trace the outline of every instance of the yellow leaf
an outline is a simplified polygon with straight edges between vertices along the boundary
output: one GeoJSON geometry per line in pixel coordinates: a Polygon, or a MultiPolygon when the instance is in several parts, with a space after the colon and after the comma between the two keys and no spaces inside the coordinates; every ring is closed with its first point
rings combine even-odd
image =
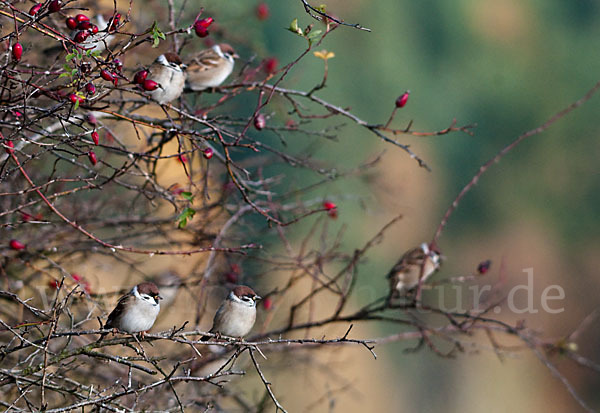
{"type": "Polygon", "coordinates": [[[314,54],[317,57],[324,60],[327,60],[331,58],[335,57],[335,53],[330,51],[324,50],[320,51],[315,51],[314,54]]]}

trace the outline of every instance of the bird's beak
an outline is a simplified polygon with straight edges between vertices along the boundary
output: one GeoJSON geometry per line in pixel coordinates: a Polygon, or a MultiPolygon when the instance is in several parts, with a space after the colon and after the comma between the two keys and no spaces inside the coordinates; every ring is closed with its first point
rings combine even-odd
{"type": "Polygon", "coordinates": [[[240,57],[237,53],[233,53],[235,54],[232,54],[232,56],[235,60],[236,59],[240,57]]]}
{"type": "Polygon", "coordinates": [[[187,69],[188,65],[182,63],[180,66],[183,70],[187,69]]]}
{"type": "Polygon", "coordinates": [[[163,298],[163,297],[159,295],[157,295],[154,297],[156,301],[164,299],[163,298]]]}
{"type": "Polygon", "coordinates": [[[263,298],[257,295],[254,297],[255,302],[256,301],[257,301],[262,299],[263,298]]]}

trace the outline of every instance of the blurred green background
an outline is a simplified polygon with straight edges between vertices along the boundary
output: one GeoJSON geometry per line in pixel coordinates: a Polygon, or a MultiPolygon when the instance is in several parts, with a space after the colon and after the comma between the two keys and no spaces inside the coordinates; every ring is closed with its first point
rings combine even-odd
{"type": "MultiPolygon", "coordinates": [[[[571,2],[555,0],[385,0],[373,1],[341,0],[327,2],[327,10],[340,18],[372,28],[371,33],[344,27],[337,28],[319,48],[336,52],[330,61],[327,87],[316,94],[371,123],[385,123],[397,97],[407,89],[412,92],[407,106],[400,110],[394,124],[401,129],[412,119],[414,131],[444,130],[456,118],[459,125],[477,124],[473,136],[458,132],[438,137],[399,137],[430,164],[432,172],[423,170],[401,150],[343,119],[315,123],[321,126],[345,124],[336,141],[286,134],[288,148],[340,170],[349,170],[385,151],[382,162],[365,177],[343,179],[306,194],[306,198],[331,199],[339,205],[340,217],[330,224],[334,229],[347,226],[343,245],[350,249],[359,247],[386,222],[400,213],[404,216],[360,268],[359,304],[386,293],[384,275],[405,250],[431,238],[446,209],[480,166],[519,135],[538,126],[582,96],[600,79],[600,3],[590,0],[571,2]]],[[[570,333],[599,304],[600,184],[599,96],[586,103],[546,131],[525,141],[486,173],[462,202],[439,241],[446,260],[438,279],[472,274],[480,261],[490,258],[494,263],[487,284],[505,278],[507,287],[525,282],[523,269],[534,268],[536,300],[547,285],[556,284],[565,290],[564,313],[515,315],[504,310],[498,317],[512,323],[521,318],[553,342],[570,333]]],[[[579,411],[579,407],[560,383],[528,351],[520,351],[500,361],[484,338],[453,360],[441,359],[426,349],[413,355],[402,351],[415,343],[398,343],[379,348],[380,359],[374,363],[363,351],[349,356],[352,366],[345,376],[355,387],[340,396],[340,411],[579,411]]],[[[274,56],[285,65],[303,52],[307,42],[284,30],[295,17],[303,27],[310,23],[323,27],[305,14],[300,1],[267,1],[272,16],[265,21],[251,20],[257,3],[208,1],[205,5],[226,29],[223,37],[250,50],[259,51],[258,59],[274,56]]],[[[590,405],[600,408],[599,377],[558,358],[553,360],[590,405]]],[[[321,81],[324,62],[310,55],[291,71],[284,86],[307,91],[321,81]]],[[[600,360],[598,323],[595,319],[576,339],[582,355],[600,360]]],[[[323,175],[295,170],[291,189],[322,180],[323,175]]],[[[274,114],[274,123],[286,123],[288,107],[276,101],[267,108],[274,114]]],[[[393,333],[397,327],[383,326],[361,332],[377,336],[393,333]]],[[[280,139],[263,133],[260,138],[278,147],[280,139]]],[[[248,112],[254,107],[255,97],[248,98],[248,112]]],[[[305,400],[296,402],[298,407],[307,408],[305,400]]],[[[330,365],[340,361],[331,354],[330,365]]]]}

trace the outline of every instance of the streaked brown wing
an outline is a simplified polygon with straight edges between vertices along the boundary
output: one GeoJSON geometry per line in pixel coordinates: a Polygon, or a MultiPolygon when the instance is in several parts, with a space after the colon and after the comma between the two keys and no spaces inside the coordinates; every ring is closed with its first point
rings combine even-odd
{"type": "Polygon", "coordinates": [[[409,267],[422,263],[426,256],[423,251],[421,247],[416,247],[406,252],[395,265],[391,269],[387,276],[388,279],[394,276],[394,274],[401,272],[405,272],[409,267]]]}
{"type": "Polygon", "coordinates": [[[116,328],[119,320],[122,315],[124,310],[129,302],[131,300],[135,299],[132,293],[128,293],[120,298],[116,306],[113,310],[109,315],[104,327],[105,329],[116,328]]]}
{"type": "Polygon", "coordinates": [[[208,49],[203,51],[196,55],[188,66],[188,71],[204,71],[212,69],[219,63],[221,57],[216,54],[213,49],[208,49]]]}

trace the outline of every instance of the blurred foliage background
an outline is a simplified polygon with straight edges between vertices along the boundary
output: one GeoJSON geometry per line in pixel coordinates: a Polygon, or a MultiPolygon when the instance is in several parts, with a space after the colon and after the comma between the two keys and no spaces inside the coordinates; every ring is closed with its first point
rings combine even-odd
{"type": "MultiPolygon", "coordinates": [[[[321,139],[317,145],[290,138],[287,144],[310,153],[326,164],[339,164],[351,169],[385,151],[382,162],[365,177],[341,180],[317,191],[316,196],[335,199],[341,212],[335,226],[346,226],[345,244],[354,248],[397,213],[405,215],[361,269],[365,302],[386,290],[384,275],[404,250],[430,238],[447,207],[482,164],[519,135],[544,123],[549,117],[583,95],[599,78],[600,6],[596,1],[438,0],[380,0],[376,2],[343,0],[327,2],[327,10],[349,22],[357,22],[374,30],[370,33],[339,27],[321,46],[337,54],[329,63],[328,86],[317,95],[346,108],[369,122],[386,122],[396,97],[409,88],[412,93],[408,105],[399,112],[397,127],[414,120],[413,130],[429,131],[445,129],[455,117],[460,125],[477,123],[473,137],[460,133],[428,138],[400,138],[427,161],[434,171],[427,173],[400,150],[383,143],[354,125],[346,125],[336,143],[321,139]]],[[[471,274],[482,259],[492,259],[492,283],[502,274],[508,286],[526,283],[523,268],[534,268],[535,300],[548,285],[557,284],[565,289],[564,313],[515,315],[503,310],[502,317],[507,320],[526,319],[526,324],[558,338],[568,334],[597,307],[600,221],[598,211],[600,193],[598,96],[542,134],[525,141],[486,174],[462,202],[441,238],[441,248],[447,259],[437,279],[471,274]]],[[[453,361],[440,358],[425,350],[412,355],[404,353],[407,342],[379,348],[380,359],[374,364],[364,354],[345,357],[362,359],[346,377],[357,389],[342,411],[363,411],[380,405],[396,411],[520,411],[575,410],[579,408],[558,381],[533,357],[523,351],[501,362],[486,343],[453,361]]],[[[286,64],[295,58],[306,44],[283,29],[297,16],[301,25],[312,23],[299,1],[269,2],[272,18],[247,28],[256,48],[286,64]]],[[[562,366],[559,358],[559,367],[593,406],[599,406],[598,377],[579,369],[562,366]]],[[[311,56],[289,74],[294,87],[307,89],[321,81],[323,62],[311,56]]],[[[592,325],[578,339],[580,351],[597,360],[600,336],[592,325]]],[[[208,2],[206,6],[240,22],[247,14],[247,2],[230,3],[227,7],[208,2]]],[[[323,177],[300,173],[298,185],[306,185],[323,177]]],[[[371,334],[391,333],[385,326],[371,334]]]]}

